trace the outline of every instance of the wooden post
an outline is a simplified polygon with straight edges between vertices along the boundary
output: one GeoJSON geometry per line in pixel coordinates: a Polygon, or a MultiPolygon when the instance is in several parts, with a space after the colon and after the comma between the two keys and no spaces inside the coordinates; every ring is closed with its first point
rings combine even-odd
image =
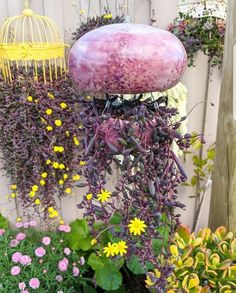
{"type": "Polygon", "coordinates": [[[236,231],[236,122],[233,117],[233,47],[236,42],[236,4],[235,0],[228,0],[228,11],[226,35],[224,56],[223,75],[220,101],[218,119],[216,146],[216,157],[213,178],[212,194],[211,201],[209,223],[210,227],[214,229],[221,225],[226,226],[231,231],[235,233],[236,231]]]}

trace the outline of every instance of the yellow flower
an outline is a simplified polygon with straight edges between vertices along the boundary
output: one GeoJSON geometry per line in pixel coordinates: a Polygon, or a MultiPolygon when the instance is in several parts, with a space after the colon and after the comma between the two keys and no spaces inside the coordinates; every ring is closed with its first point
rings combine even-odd
{"type": "Polygon", "coordinates": [[[90,193],[86,195],[86,198],[88,201],[92,199],[93,198],[93,194],[91,193],[90,193]]]}
{"type": "Polygon", "coordinates": [[[52,131],[53,129],[53,127],[51,126],[47,126],[46,129],[48,131],[52,131]]]}
{"type": "Polygon", "coordinates": [[[51,115],[53,111],[51,111],[53,110],[49,108],[44,112],[48,115],[51,115]]]}
{"type": "Polygon", "coordinates": [[[131,220],[129,225],[128,226],[131,234],[137,235],[141,235],[142,232],[145,232],[145,228],[148,226],[144,223],[145,222],[141,220],[136,217],[132,220],[131,220]]]}
{"type": "Polygon", "coordinates": [[[57,162],[53,162],[53,168],[58,169],[59,167],[59,163],[57,162]]]}
{"type": "Polygon", "coordinates": [[[66,188],[65,191],[65,193],[70,194],[72,192],[71,188],[66,188]]]}
{"type": "Polygon", "coordinates": [[[50,93],[48,93],[47,96],[52,99],[54,99],[54,95],[50,93]]]}
{"type": "Polygon", "coordinates": [[[12,198],[16,198],[16,193],[11,193],[10,196],[12,198]]]}
{"type": "Polygon", "coordinates": [[[67,108],[67,104],[63,102],[60,104],[60,106],[62,109],[66,109],[67,108]]]}
{"type": "Polygon", "coordinates": [[[40,181],[40,185],[44,186],[46,184],[45,180],[41,179],[40,181]]]}
{"type": "Polygon", "coordinates": [[[49,218],[54,218],[58,216],[60,214],[55,210],[54,210],[49,214],[49,218]]]}
{"type": "Polygon", "coordinates": [[[64,180],[60,180],[58,181],[59,185],[63,185],[64,184],[64,180]]]}
{"type": "Polygon", "coordinates": [[[154,279],[155,280],[156,278],[160,278],[161,274],[161,272],[157,269],[154,270],[155,274],[152,272],[148,272],[147,277],[145,281],[146,285],[146,287],[153,287],[151,286],[155,285],[154,279]]]}
{"type": "Polygon", "coordinates": [[[97,242],[97,240],[95,238],[91,240],[91,245],[94,246],[97,242]]]}
{"type": "Polygon", "coordinates": [[[81,176],[80,178],[80,175],[76,174],[78,175],[74,175],[72,179],[74,180],[72,181],[76,181],[80,180],[81,176]]]}
{"type": "Polygon", "coordinates": [[[108,200],[111,196],[111,192],[109,192],[109,191],[105,189],[104,191],[102,188],[101,193],[97,194],[98,200],[102,202],[102,203],[108,200]]]}
{"type": "Polygon", "coordinates": [[[18,189],[17,188],[17,185],[13,184],[15,185],[11,185],[11,189],[14,190],[18,189]]]}
{"type": "Polygon", "coordinates": [[[77,146],[81,145],[80,144],[80,143],[76,136],[74,136],[73,141],[74,139],[74,144],[77,146]]]}
{"type": "Polygon", "coordinates": [[[102,17],[105,19],[111,19],[113,17],[111,13],[107,14],[106,14],[102,17]]]}
{"type": "Polygon", "coordinates": [[[36,105],[38,103],[38,99],[35,99],[34,103],[35,101],[36,105]]]}
{"type": "Polygon", "coordinates": [[[31,196],[29,197],[34,197],[36,193],[34,192],[36,191],[30,191],[29,195],[31,196]]]}
{"type": "Polygon", "coordinates": [[[21,222],[22,220],[23,219],[18,217],[16,220],[16,222],[21,222]]]}
{"type": "Polygon", "coordinates": [[[59,169],[61,169],[61,170],[65,169],[65,165],[63,164],[59,164],[59,169]]]}
{"type": "Polygon", "coordinates": [[[86,162],[84,161],[80,161],[79,165],[81,166],[85,166],[86,164],[86,162]]]}
{"type": "Polygon", "coordinates": [[[128,246],[127,246],[125,241],[120,241],[117,243],[118,253],[122,256],[127,253],[127,250],[128,246]]]}
{"type": "Polygon", "coordinates": [[[41,203],[42,202],[38,199],[36,199],[35,202],[36,205],[40,205],[41,203]]]}
{"type": "Polygon", "coordinates": [[[62,125],[62,121],[58,119],[59,120],[55,120],[54,122],[56,126],[60,127],[62,125]]]}
{"type": "Polygon", "coordinates": [[[79,12],[80,16],[81,15],[85,14],[85,10],[81,9],[79,12]]]}
{"type": "Polygon", "coordinates": [[[37,185],[35,185],[32,187],[32,191],[37,192],[39,188],[37,185]]]}
{"type": "Polygon", "coordinates": [[[69,137],[70,134],[69,131],[67,131],[65,132],[67,137],[69,137]]]}
{"type": "Polygon", "coordinates": [[[47,172],[43,172],[41,175],[42,178],[47,178],[48,175],[47,172]]]}
{"type": "Polygon", "coordinates": [[[28,96],[27,99],[27,101],[32,102],[33,101],[33,97],[32,96],[28,96]]]}
{"type": "Polygon", "coordinates": [[[49,211],[50,213],[54,211],[54,208],[53,207],[49,207],[48,209],[48,213],[49,211]]]}
{"type": "Polygon", "coordinates": [[[52,162],[51,161],[49,158],[46,162],[46,165],[48,165],[52,162]]]}
{"type": "Polygon", "coordinates": [[[64,179],[66,180],[68,178],[68,174],[65,173],[63,176],[64,179]]]}
{"type": "Polygon", "coordinates": [[[103,253],[106,254],[106,257],[113,256],[117,254],[118,254],[118,247],[117,243],[111,244],[111,242],[108,242],[108,246],[103,248],[103,253]]]}
{"type": "Polygon", "coordinates": [[[61,219],[59,222],[60,225],[63,225],[65,222],[61,219]]]}

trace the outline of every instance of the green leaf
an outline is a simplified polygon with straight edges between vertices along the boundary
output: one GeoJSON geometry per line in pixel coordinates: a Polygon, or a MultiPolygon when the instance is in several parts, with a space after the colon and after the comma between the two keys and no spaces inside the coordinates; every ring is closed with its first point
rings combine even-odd
{"type": "Polygon", "coordinates": [[[153,244],[153,248],[156,255],[159,255],[161,253],[162,249],[167,247],[168,241],[169,239],[170,227],[166,225],[164,225],[160,227],[159,226],[158,230],[162,238],[158,239],[153,239],[152,244],[153,244]]]}
{"type": "Polygon", "coordinates": [[[215,156],[215,148],[214,147],[207,150],[207,158],[210,160],[214,160],[215,156]]]}
{"type": "Polygon", "coordinates": [[[129,260],[125,262],[127,263],[126,264],[129,270],[135,274],[137,275],[142,274],[146,273],[145,272],[145,270],[143,264],[142,264],[137,256],[133,254],[129,260]]]}
{"type": "Polygon", "coordinates": [[[193,176],[191,179],[191,184],[192,186],[196,186],[196,185],[198,181],[198,177],[197,176],[193,176]]]}
{"type": "Polygon", "coordinates": [[[112,225],[117,225],[121,223],[122,221],[122,215],[119,213],[115,213],[110,219],[109,223],[112,225]]]}
{"type": "Polygon", "coordinates": [[[124,285],[122,285],[119,289],[111,291],[107,291],[106,289],[105,293],[127,293],[127,291],[124,285]]]}
{"type": "Polygon", "coordinates": [[[94,253],[90,254],[90,255],[88,259],[88,263],[92,268],[92,269],[96,271],[97,270],[103,267],[104,265],[104,264],[101,257],[98,256],[94,253]]]}
{"type": "Polygon", "coordinates": [[[96,289],[90,286],[84,286],[83,289],[83,293],[97,293],[97,291],[95,290],[96,289]]]}
{"type": "Polygon", "coordinates": [[[71,232],[67,234],[67,236],[69,243],[70,247],[74,250],[82,250],[86,251],[90,249],[91,247],[91,243],[92,237],[90,234],[89,228],[88,224],[85,219],[80,220],[78,219],[71,223],[71,232]]]}
{"type": "Polygon", "coordinates": [[[9,227],[9,221],[4,217],[0,214],[0,228],[3,229],[8,229],[9,227]]]}
{"type": "Polygon", "coordinates": [[[112,264],[107,264],[95,271],[95,276],[96,282],[102,289],[107,290],[117,290],[122,284],[122,275],[116,267],[112,264]]]}

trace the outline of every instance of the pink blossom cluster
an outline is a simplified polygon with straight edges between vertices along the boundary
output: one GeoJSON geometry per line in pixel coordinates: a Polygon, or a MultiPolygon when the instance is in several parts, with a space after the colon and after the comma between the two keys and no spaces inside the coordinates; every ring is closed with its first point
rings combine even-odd
{"type": "Polygon", "coordinates": [[[0,229],[0,236],[3,236],[5,233],[6,232],[5,229],[0,229]]]}
{"type": "Polygon", "coordinates": [[[24,266],[29,265],[30,265],[32,261],[30,257],[31,256],[25,255],[23,255],[19,252],[15,252],[12,256],[12,261],[15,263],[19,263],[24,266]]]}
{"type": "Polygon", "coordinates": [[[21,221],[16,223],[15,227],[16,225],[16,228],[20,229],[18,228],[23,228],[27,229],[27,228],[31,227],[33,228],[37,226],[37,222],[33,220],[32,220],[28,222],[21,222],[21,221]]]}
{"type": "Polygon", "coordinates": [[[71,227],[69,225],[65,224],[61,225],[58,227],[59,231],[63,232],[68,233],[71,231],[71,227]]]}
{"type": "Polygon", "coordinates": [[[12,239],[9,244],[9,246],[13,248],[13,247],[17,247],[21,241],[22,241],[26,238],[26,234],[21,232],[17,234],[15,239],[12,239]]]}

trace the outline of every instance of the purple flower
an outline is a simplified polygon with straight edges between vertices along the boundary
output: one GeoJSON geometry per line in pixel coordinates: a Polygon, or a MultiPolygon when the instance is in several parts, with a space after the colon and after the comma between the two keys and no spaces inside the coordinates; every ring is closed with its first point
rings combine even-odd
{"type": "Polygon", "coordinates": [[[20,274],[21,270],[19,266],[13,266],[11,269],[11,274],[12,276],[16,276],[20,274]]]}
{"type": "Polygon", "coordinates": [[[16,236],[16,240],[21,241],[25,239],[26,238],[26,234],[24,233],[18,233],[16,236]]]}
{"type": "Polygon", "coordinates": [[[32,261],[30,257],[27,255],[22,255],[22,257],[20,259],[20,264],[22,264],[24,266],[31,264],[31,260],[32,261]]]}
{"type": "Polygon", "coordinates": [[[42,242],[45,246],[46,246],[50,245],[51,241],[52,240],[48,237],[43,237],[42,242]]]}
{"type": "Polygon", "coordinates": [[[32,278],[31,280],[30,278],[29,285],[32,289],[38,289],[40,285],[40,282],[38,278],[32,278]]]}
{"type": "Polygon", "coordinates": [[[38,247],[40,248],[35,249],[35,255],[38,257],[43,257],[46,253],[45,249],[42,247],[38,247]]]}
{"type": "Polygon", "coordinates": [[[17,247],[20,242],[18,240],[14,239],[12,241],[11,239],[9,246],[13,248],[13,247],[17,247]]]}
{"type": "Polygon", "coordinates": [[[73,267],[73,276],[77,277],[77,275],[78,277],[80,272],[79,269],[77,267],[73,267]]]}
{"type": "Polygon", "coordinates": [[[85,263],[85,259],[83,255],[80,259],[80,264],[82,267],[85,263]]]}
{"type": "Polygon", "coordinates": [[[57,280],[59,282],[63,281],[63,277],[61,275],[57,275],[55,278],[55,280],[57,280]]]}
{"type": "Polygon", "coordinates": [[[12,256],[12,260],[14,263],[18,263],[20,260],[22,256],[23,255],[19,252],[15,252],[12,256]]]}

